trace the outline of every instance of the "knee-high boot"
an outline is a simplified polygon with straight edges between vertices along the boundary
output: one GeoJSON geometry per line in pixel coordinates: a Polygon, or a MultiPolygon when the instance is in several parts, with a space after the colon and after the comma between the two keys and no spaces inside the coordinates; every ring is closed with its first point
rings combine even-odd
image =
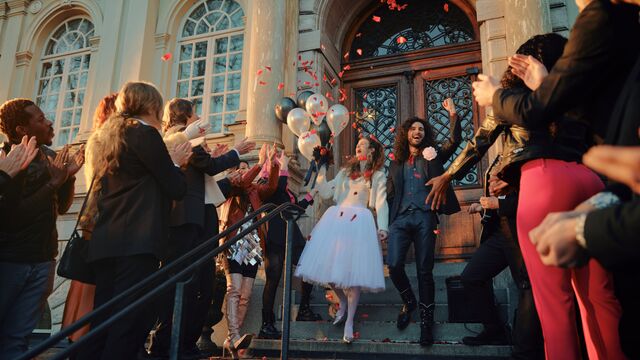
{"type": "Polygon", "coordinates": [[[223,345],[225,349],[230,351],[234,358],[237,357],[237,349],[245,348],[249,345],[251,338],[247,342],[246,336],[240,336],[240,322],[239,313],[240,291],[242,284],[242,275],[235,273],[227,273],[227,299],[226,314],[228,329],[228,336],[223,345]]]}
{"type": "Polygon", "coordinates": [[[243,277],[240,290],[240,296],[238,308],[239,327],[241,328],[243,326],[251,296],[254,283],[255,279],[250,277],[243,277]]]}

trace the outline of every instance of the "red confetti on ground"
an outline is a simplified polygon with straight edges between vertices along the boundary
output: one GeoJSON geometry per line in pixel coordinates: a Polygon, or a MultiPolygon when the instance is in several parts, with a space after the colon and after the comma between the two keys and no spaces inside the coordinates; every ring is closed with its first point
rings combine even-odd
{"type": "Polygon", "coordinates": [[[277,90],[282,90],[284,87],[284,83],[280,82],[278,85],[277,90]]]}
{"type": "Polygon", "coordinates": [[[447,12],[449,11],[449,5],[450,4],[446,3],[444,5],[444,11],[447,12]]]}
{"type": "Polygon", "coordinates": [[[313,84],[315,85],[313,86],[318,87],[319,85],[319,83],[317,82],[313,84]]]}
{"type": "Polygon", "coordinates": [[[437,235],[438,235],[440,234],[440,230],[439,229],[435,229],[434,231],[433,229],[433,233],[437,235]]]}
{"type": "Polygon", "coordinates": [[[268,84],[266,83],[268,82],[261,81],[259,81],[259,85],[263,86],[268,84]]]}
{"type": "Polygon", "coordinates": [[[398,44],[402,44],[407,42],[407,39],[403,36],[399,36],[396,41],[398,44]]]}
{"type": "Polygon", "coordinates": [[[388,338],[386,338],[382,340],[383,343],[387,343],[392,341],[388,338]]]}
{"type": "Polygon", "coordinates": [[[358,48],[356,51],[357,54],[361,56],[362,56],[362,49],[358,48]]]}
{"type": "Polygon", "coordinates": [[[372,18],[373,21],[376,22],[380,23],[381,21],[381,17],[377,16],[374,15],[372,18]]]}
{"type": "Polygon", "coordinates": [[[327,75],[325,74],[323,74],[323,81],[327,81],[327,75]]]}
{"type": "Polygon", "coordinates": [[[359,339],[360,337],[360,333],[358,332],[356,332],[353,334],[355,339],[359,339]]]}
{"type": "Polygon", "coordinates": [[[162,61],[167,61],[171,59],[172,58],[172,54],[170,53],[165,53],[161,58],[162,61]]]}

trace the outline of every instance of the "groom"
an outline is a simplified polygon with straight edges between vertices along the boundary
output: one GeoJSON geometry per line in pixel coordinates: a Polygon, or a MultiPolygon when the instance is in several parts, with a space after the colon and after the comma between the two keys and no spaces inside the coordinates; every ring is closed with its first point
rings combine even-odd
{"type": "MultiPolygon", "coordinates": [[[[445,99],[444,106],[450,117],[450,138],[437,152],[433,128],[424,120],[419,118],[411,118],[405,121],[397,132],[394,147],[395,159],[391,162],[387,184],[387,199],[390,209],[390,220],[387,260],[391,280],[399,292],[404,304],[398,316],[397,323],[398,329],[406,329],[411,319],[411,315],[418,305],[404,268],[406,255],[410,245],[413,241],[415,251],[418,280],[421,336],[420,345],[427,346],[433,344],[434,283],[432,271],[434,266],[435,230],[438,223],[437,213],[431,210],[431,203],[425,202],[431,186],[426,184],[430,179],[444,173],[443,165],[461,143],[461,126],[452,99],[445,99]]],[[[446,199],[437,211],[448,215],[458,212],[460,208],[453,190],[449,188],[445,195],[446,199]]]]}

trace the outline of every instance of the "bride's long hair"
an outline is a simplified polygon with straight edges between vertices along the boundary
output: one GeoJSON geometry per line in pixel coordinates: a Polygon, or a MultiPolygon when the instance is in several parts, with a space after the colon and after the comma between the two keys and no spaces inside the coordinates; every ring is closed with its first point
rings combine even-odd
{"type": "Polygon", "coordinates": [[[372,135],[360,138],[367,140],[370,148],[374,150],[370,157],[367,157],[367,162],[365,167],[364,174],[361,173],[360,164],[360,160],[357,156],[353,156],[347,161],[343,167],[345,170],[348,176],[355,179],[361,176],[364,176],[367,181],[370,181],[374,173],[382,168],[384,164],[384,146],[372,135]]]}

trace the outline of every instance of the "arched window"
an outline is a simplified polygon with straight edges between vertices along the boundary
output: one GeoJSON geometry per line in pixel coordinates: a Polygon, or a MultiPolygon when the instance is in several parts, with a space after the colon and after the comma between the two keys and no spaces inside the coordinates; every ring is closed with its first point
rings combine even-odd
{"type": "Polygon", "coordinates": [[[178,60],[176,82],[176,96],[190,100],[195,104],[196,112],[210,121],[212,133],[222,133],[225,125],[234,122],[239,108],[242,60],[242,52],[244,44],[244,11],[235,0],[209,0],[199,2],[188,15],[181,29],[178,47],[178,60]]]}
{"type": "Polygon", "coordinates": [[[91,56],[89,44],[89,38],[94,35],[94,26],[91,21],[85,18],[74,18],[67,21],[56,29],[47,41],[40,64],[37,86],[36,102],[50,120],[54,122],[54,128],[56,132],[55,146],[62,146],[72,142],[79,130],[91,56]]]}

